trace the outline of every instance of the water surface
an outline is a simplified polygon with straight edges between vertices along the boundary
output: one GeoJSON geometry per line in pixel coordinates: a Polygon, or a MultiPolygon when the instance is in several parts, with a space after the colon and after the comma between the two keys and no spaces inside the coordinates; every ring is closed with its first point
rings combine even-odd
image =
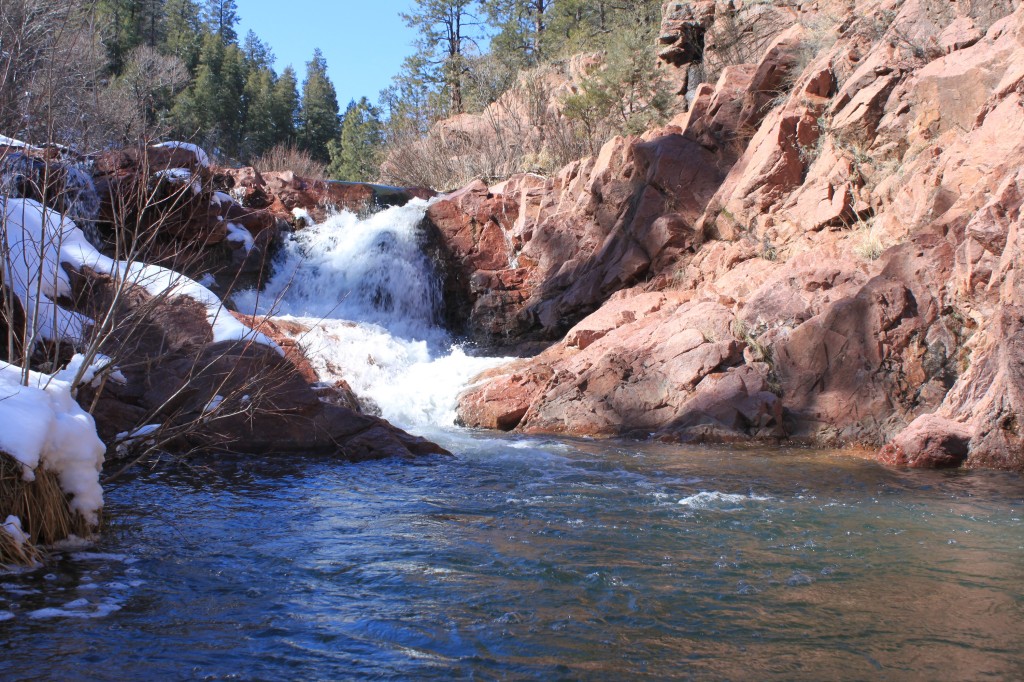
{"type": "Polygon", "coordinates": [[[735,450],[511,438],[454,432],[437,435],[458,455],[411,464],[393,461],[353,464],[310,458],[264,465],[240,459],[142,475],[107,491],[112,527],[89,553],[70,553],[49,569],[0,579],[3,679],[517,679],[1012,679],[1024,675],[1024,539],[1022,481],[1018,476],[989,472],[901,472],[841,454],[795,450],[735,450]]]}

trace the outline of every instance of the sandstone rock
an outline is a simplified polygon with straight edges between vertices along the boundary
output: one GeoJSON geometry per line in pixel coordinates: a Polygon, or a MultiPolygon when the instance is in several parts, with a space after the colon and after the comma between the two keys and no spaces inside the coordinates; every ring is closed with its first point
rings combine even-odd
{"type": "Polygon", "coordinates": [[[920,416],[898,435],[891,444],[885,446],[878,454],[879,461],[890,466],[905,466],[913,468],[940,468],[960,466],[967,457],[971,435],[969,428],[962,424],[932,414],[920,416]]]}
{"type": "MultiPolygon", "coordinates": [[[[895,7],[896,17],[879,13],[855,16],[833,33],[837,41],[794,78],[790,97],[765,116],[733,165],[716,130],[732,131],[767,91],[752,84],[771,72],[769,62],[725,72],[716,87],[700,86],[690,109],[667,129],[609,143],[600,153],[517,195],[514,181],[491,193],[512,196],[519,213],[503,231],[512,238],[526,272],[520,307],[507,309],[567,335],[542,353],[484,376],[460,398],[466,423],[535,432],[656,437],[673,441],[791,437],[819,444],[890,444],[879,457],[890,464],[917,466],[979,466],[1024,470],[1024,347],[1024,294],[1021,289],[1024,180],[1019,160],[1024,154],[1024,9],[1000,1],[982,7],[910,0],[895,7]],[[680,176],[679,155],[695,158],[693,148],[677,139],[695,142],[726,172],[712,196],[696,192],[677,209],[658,204],[664,179],[680,176]],[[650,250],[672,233],[686,237],[654,259],[650,250]],[[652,244],[638,239],[646,231],[665,230],[652,244]],[[558,267],[544,268],[549,254],[557,254],[558,267]],[[871,27],[887,15],[882,36],[871,27]],[[753,103],[737,110],[736,99],[753,103]]],[[[686,63],[685,25],[695,25],[697,8],[669,3],[662,61],[686,63]]],[[[717,34],[715,20],[707,26],[705,49],[721,49],[717,34]]],[[[774,32],[775,60],[795,44],[774,32]]],[[[675,200],[686,196],[676,184],[666,193],[675,200]]]]}

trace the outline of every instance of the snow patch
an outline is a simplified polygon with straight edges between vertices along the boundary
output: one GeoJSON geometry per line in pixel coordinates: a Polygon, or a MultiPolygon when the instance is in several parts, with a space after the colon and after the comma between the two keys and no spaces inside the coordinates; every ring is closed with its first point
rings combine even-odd
{"type": "Polygon", "coordinates": [[[213,332],[213,341],[253,341],[273,348],[283,356],[283,351],[268,337],[245,326],[230,313],[215,294],[198,283],[172,270],[154,265],[114,260],[98,252],[73,222],[32,200],[24,199],[9,199],[4,202],[4,215],[11,249],[6,269],[10,276],[11,286],[32,319],[38,335],[50,340],[85,341],[85,328],[94,324],[91,319],[57,306],[54,299],[72,294],[70,281],[60,264],[67,264],[78,270],[87,267],[118,280],[122,279],[142,287],[153,297],[187,296],[206,307],[208,320],[213,332]],[[33,296],[38,290],[43,296],[33,296]]]}
{"type": "Polygon", "coordinates": [[[160,143],[152,146],[159,148],[183,149],[191,152],[195,155],[198,162],[205,167],[211,167],[210,159],[207,153],[200,147],[192,143],[177,141],[167,141],[169,142],[160,143]]]}
{"type": "Polygon", "coordinates": [[[99,477],[106,447],[97,436],[94,419],[79,406],[72,396],[70,382],[37,372],[27,372],[28,385],[22,385],[22,368],[0,361],[0,449],[21,463],[25,481],[35,481],[35,471],[40,467],[57,474],[62,491],[72,496],[69,505],[71,509],[82,514],[90,524],[96,524],[103,500],[99,477]]]}
{"type": "Polygon", "coordinates": [[[224,397],[218,394],[214,396],[204,408],[204,414],[215,412],[220,406],[224,402],[224,397]]]}
{"type": "Polygon", "coordinates": [[[0,145],[30,149],[40,149],[20,140],[6,136],[0,134],[0,145]]]}
{"type": "Polygon", "coordinates": [[[29,534],[24,531],[19,517],[13,515],[9,515],[0,527],[5,532],[14,539],[17,545],[21,546],[30,539],[29,534]]]}
{"type": "Polygon", "coordinates": [[[97,354],[89,365],[83,369],[85,362],[85,356],[76,352],[66,367],[53,375],[57,379],[73,383],[80,370],[82,374],[76,385],[90,385],[97,389],[100,385],[105,374],[110,380],[123,386],[127,381],[122,372],[117,368],[112,366],[113,360],[105,355],[97,354]]]}
{"type": "Polygon", "coordinates": [[[238,223],[230,222],[227,225],[227,232],[228,230],[227,240],[231,242],[243,244],[245,251],[250,252],[254,245],[254,238],[248,229],[238,223]]]}
{"type": "Polygon", "coordinates": [[[202,186],[200,178],[193,175],[192,172],[184,168],[173,168],[159,171],[154,176],[162,178],[173,184],[180,185],[188,185],[193,193],[197,195],[202,194],[202,186]]]}

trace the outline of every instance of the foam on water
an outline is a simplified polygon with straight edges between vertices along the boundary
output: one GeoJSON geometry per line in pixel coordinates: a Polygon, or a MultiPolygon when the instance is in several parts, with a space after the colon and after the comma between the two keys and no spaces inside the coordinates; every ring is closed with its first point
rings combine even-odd
{"type": "Polygon", "coordinates": [[[678,504],[694,509],[704,510],[733,511],[743,509],[745,504],[752,502],[767,501],[772,498],[761,496],[751,493],[746,495],[725,493],[717,491],[702,491],[695,494],[679,500],[678,504]]]}
{"type": "Polygon", "coordinates": [[[468,355],[462,347],[456,345],[440,323],[441,290],[440,277],[424,250],[423,218],[429,203],[418,199],[404,206],[387,209],[364,219],[346,211],[294,234],[286,243],[275,264],[275,273],[262,292],[248,291],[234,296],[237,307],[247,312],[279,316],[309,330],[293,337],[303,348],[322,381],[333,383],[344,378],[363,402],[377,406],[385,418],[404,426],[450,426],[454,423],[457,393],[478,373],[505,360],[498,358],[481,358],[468,355]]]}

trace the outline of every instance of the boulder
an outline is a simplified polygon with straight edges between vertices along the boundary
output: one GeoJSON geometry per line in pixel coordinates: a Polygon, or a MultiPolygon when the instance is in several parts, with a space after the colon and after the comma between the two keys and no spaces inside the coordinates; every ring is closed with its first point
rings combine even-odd
{"type": "Polygon", "coordinates": [[[967,459],[971,434],[970,429],[964,425],[934,414],[919,416],[889,444],[882,448],[878,455],[879,461],[890,466],[903,466],[913,468],[939,468],[958,467],[967,459]]]}

